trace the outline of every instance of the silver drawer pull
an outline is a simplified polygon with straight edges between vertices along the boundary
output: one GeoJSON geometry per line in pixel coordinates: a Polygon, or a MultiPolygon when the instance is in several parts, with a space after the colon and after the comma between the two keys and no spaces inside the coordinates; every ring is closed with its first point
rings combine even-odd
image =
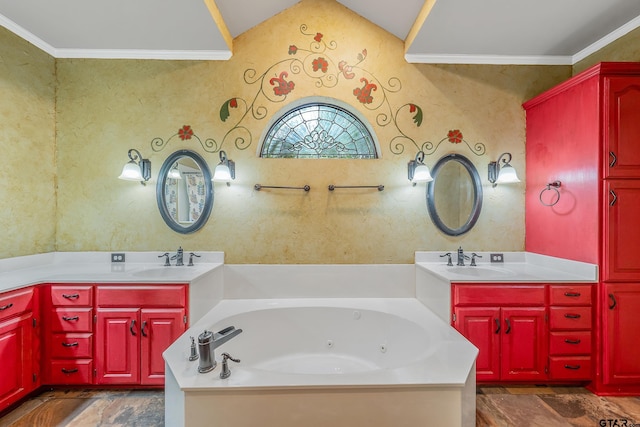
{"type": "Polygon", "coordinates": [[[13,303],[10,303],[4,306],[0,307],[0,311],[3,311],[12,307],[13,307],[13,303]]]}
{"type": "Polygon", "coordinates": [[[571,340],[573,339],[565,339],[564,342],[568,344],[571,344],[576,345],[581,343],[581,340],[579,339],[571,340]]]}
{"type": "Polygon", "coordinates": [[[80,344],[78,342],[74,342],[70,343],[62,342],[62,346],[67,347],[76,347],[80,344]]]}
{"type": "Polygon", "coordinates": [[[74,316],[70,317],[66,316],[63,316],[62,319],[66,321],[77,321],[79,320],[79,316],[74,316]]]}
{"type": "Polygon", "coordinates": [[[77,293],[75,294],[62,294],[63,297],[67,299],[75,299],[79,298],[79,294],[77,293]]]}
{"type": "Polygon", "coordinates": [[[580,297],[581,295],[581,293],[577,292],[565,292],[564,295],[568,297],[580,297]]]}
{"type": "Polygon", "coordinates": [[[579,370],[581,367],[581,365],[565,365],[563,366],[567,369],[574,370],[579,370]]]}
{"type": "Polygon", "coordinates": [[[568,313],[564,315],[565,318],[574,319],[578,319],[582,316],[579,314],[574,314],[568,313]]]}
{"type": "Polygon", "coordinates": [[[77,373],[78,372],[78,368],[67,369],[65,368],[61,368],[62,373],[67,374],[77,373]]]}

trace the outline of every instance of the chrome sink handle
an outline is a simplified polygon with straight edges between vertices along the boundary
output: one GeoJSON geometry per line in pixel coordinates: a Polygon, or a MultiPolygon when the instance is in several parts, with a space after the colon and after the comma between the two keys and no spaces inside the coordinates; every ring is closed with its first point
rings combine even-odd
{"type": "Polygon", "coordinates": [[[202,256],[195,254],[197,253],[191,252],[189,258],[188,266],[194,266],[193,259],[193,257],[200,257],[202,256]]]}
{"type": "Polygon", "coordinates": [[[476,266],[476,262],[475,259],[478,258],[482,258],[482,256],[474,252],[474,253],[471,254],[471,261],[470,266],[476,266]]]}
{"type": "Polygon", "coordinates": [[[163,254],[158,256],[158,258],[159,258],[165,257],[165,262],[164,266],[171,266],[169,258],[170,256],[168,252],[167,252],[163,254]]]}
{"type": "Polygon", "coordinates": [[[448,257],[447,266],[453,266],[452,260],[451,256],[452,256],[451,252],[446,253],[439,256],[441,257],[448,257]]]}

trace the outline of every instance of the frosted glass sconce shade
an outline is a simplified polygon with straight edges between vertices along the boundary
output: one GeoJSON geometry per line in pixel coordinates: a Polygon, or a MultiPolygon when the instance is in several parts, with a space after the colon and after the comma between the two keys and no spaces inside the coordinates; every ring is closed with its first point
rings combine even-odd
{"type": "Polygon", "coordinates": [[[499,183],[516,183],[520,182],[515,169],[509,164],[513,156],[507,152],[500,155],[500,156],[496,162],[490,162],[488,168],[488,180],[492,183],[494,188],[499,183]]]}
{"type": "Polygon", "coordinates": [[[420,151],[416,155],[415,160],[408,161],[408,178],[412,183],[414,185],[419,182],[428,182],[433,181],[429,168],[423,163],[424,159],[424,152],[420,151]]]}
{"type": "Polygon", "coordinates": [[[146,181],[150,180],[151,172],[151,164],[150,160],[142,158],[142,156],[138,150],[134,149],[130,149],[128,152],[128,156],[130,161],[125,164],[119,177],[119,179],[142,182],[140,183],[146,186],[146,181]]]}
{"type": "Polygon", "coordinates": [[[235,164],[232,160],[228,159],[226,152],[221,150],[219,156],[220,154],[220,163],[216,166],[212,180],[212,181],[217,182],[226,182],[228,186],[230,181],[235,179],[235,164]]]}

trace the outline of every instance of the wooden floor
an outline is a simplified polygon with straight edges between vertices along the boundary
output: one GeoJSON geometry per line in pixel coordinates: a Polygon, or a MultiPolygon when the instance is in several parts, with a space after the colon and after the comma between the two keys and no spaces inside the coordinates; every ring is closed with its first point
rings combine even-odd
{"type": "MultiPolygon", "coordinates": [[[[640,397],[598,397],[582,388],[570,387],[478,387],[476,426],[501,426],[543,427],[580,426],[591,427],[640,426],[640,397]]],[[[0,426],[29,427],[70,426],[77,427],[100,426],[147,427],[164,425],[164,396],[162,391],[53,390],[45,392],[30,399],[0,419],[0,426]]]]}

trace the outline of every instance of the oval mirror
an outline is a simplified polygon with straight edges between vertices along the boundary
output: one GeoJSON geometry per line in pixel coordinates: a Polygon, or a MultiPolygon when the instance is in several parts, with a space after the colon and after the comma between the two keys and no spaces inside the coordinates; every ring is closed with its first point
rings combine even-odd
{"type": "Polygon", "coordinates": [[[432,220],[439,230],[448,235],[455,236],[468,232],[475,224],[480,214],[482,203],[482,184],[477,170],[470,160],[460,154],[449,154],[439,159],[432,171],[433,180],[427,185],[427,207],[432,220]]]}
{"type": "Polygon", "coordinates": [[[167,225],[176,232],[185,234],[194,232],[200,229],[207,221],[213,205],[213,188],[210,171],[204,159],[197,153],[187,150],[179,150],[170,155],[163,164],[159,173],[156,190],[157,202],[160,213],[167,225]]]}

